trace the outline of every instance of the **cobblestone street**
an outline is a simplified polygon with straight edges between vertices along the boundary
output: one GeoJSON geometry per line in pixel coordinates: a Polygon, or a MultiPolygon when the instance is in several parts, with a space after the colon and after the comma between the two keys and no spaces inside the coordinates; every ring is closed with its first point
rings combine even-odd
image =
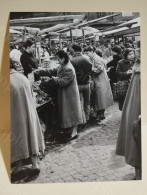
{"type": "Polygon", "coordinates": [[[115,150],[118,131],[120,121],[121,113],[118,109],[117,102],[115,105],[109,108],[106,113],[106,118],[101,126],[95,125],[86,128],[81,132],[79,134],[78,139],[71,141],[68,143],[51,146],[47,149],[45,157],[40,163],[41,170],[40,174],[36,180],[30,182],[33,183],[51,183],[76,182],[113,181],[132,180],[134,176],[134,168],[126,164],[123,157],[115,155],[115,150]]]}

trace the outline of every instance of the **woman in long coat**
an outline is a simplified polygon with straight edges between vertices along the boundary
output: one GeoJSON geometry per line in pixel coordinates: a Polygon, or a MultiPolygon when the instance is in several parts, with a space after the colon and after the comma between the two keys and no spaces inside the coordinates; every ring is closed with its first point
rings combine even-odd
{"type": "Polygon", "coordinates": [[[52,77],[52,82],[56,87],[57,85],[58,105],[58,119],[59,126],[64,132],[68,134],[73,138],[77,136],[77,125],[82,124],[82,116],[81,112],[80,99],[76,76],[74,68],[70,62],[67,53],[62,50],[61,50],[55,55],[57,55],[60,66],[58,68],[51,70],[52,69],[46,70],[40,70],[35,72],[39,72],[40,76],[45,76],[52,77]]]}
{"type": "MultiPolygon", "coordinates": [[[[123,56],[124,58],[118,62],[116,70],[117,77],[117,81],[130,81],[132,73],[132,69],[134,64],[135,55],[134,54],[134,50],[132,48],[129,48],[125,49],[123,56]]],[[[122,110],[125,98],[124,96],[123,98],[119,99],[118,104],[119,102],[119,110],[122,110]]]]}
{"type": "Polygon", "coordinates": [[[92,75],[92,79],[94,83],[95,97],[95,103],[94,109],[96,113],[97,111],[97,116],[98,120],[102,120],[106,117],[104,116],[105,108],[106,110],[109,106],[113,105],[114,101],[113,102],[113,97],[110,85],[109,80],[105,67],[104,60],[95,53],[93,48],[91,47],[85,48],[85,52],[90,58],[93,64],[92,69],[93,74],[92,75]]]}
{"type": "Polygon", "coordinates": [[[37,161],[37,156],[41,150],[43,152],[45,147],[44,142],[42,131],[39,119],[36,110],[33,98],[31,87],[29,82],[27,78],[23,75],[17,72],[14,68],[15,68],[14,64],[11,59],[10,63],[11,67],[10,71],[10,75],[11,105],[11,164],[15,163],[16,165],[16,169],[14,173],[13,171],[13,175],[18,175],[22,169],[22,160],[29,158],[31,158],[32,162],[32,170],[37,174],[40,172],[39,167],[37,161]]]}
{"type": "Polygon", "coordinates": [[[118,137],[116,148],[116,153],[117,155],[121,155],[125,157],[126,163],[134,167],[135,167],[136,175],[136,179],[138,179],[138,173],[141,166],[140,164],[141,162],[140,156],[141,156],[138,152],[137,148],[133,135],[133,130],[134,122],[137,121],[141,113],[141,105],[140,86],[140,65],[138,64],[137,63],[134,67],[133,73],[130,85],[127,93],[122,112],[121,122],[120,125],[118,137]]]}

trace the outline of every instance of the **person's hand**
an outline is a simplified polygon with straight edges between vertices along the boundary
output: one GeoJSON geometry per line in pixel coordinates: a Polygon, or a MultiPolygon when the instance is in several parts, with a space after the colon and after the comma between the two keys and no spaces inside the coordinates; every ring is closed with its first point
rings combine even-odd
{"type": "Polygon", "coordinates": [[[137,73],[141,72],[140,71],[140,66],[136,68],[135,71],[137,73]]]}
{"type": "Polygon", "coordinates": [[[127,75],[132,74],[133,71],[130,69],[127,71],[127,75]]]}
{"type": "Polygon", "coordinates": [[[41,80],[40,79],[40,75],[39,70],[34,70],[34,77],[35,81],[41,80]]]}
{"type": "Polygon", "coordinates": [[[39,75],[40,71],[37,69],[35,69],[34,72],[35,74],[39,75]]]}
{"type": "Polygon", "coordinates": [[[110,66],[110,69],[113,69],[114,67],[115,66],[110,66]]]}
{"type": "Polygon", "coordinates": [[[110,66],[107,70],[108,70],[108,73],[112,68],[113,70],[114,66],[110,66]]]}
{"type": "Polygon", "coordinates": [[[112,69],[110,67],[106,70],[108,72],[112,69]]]}

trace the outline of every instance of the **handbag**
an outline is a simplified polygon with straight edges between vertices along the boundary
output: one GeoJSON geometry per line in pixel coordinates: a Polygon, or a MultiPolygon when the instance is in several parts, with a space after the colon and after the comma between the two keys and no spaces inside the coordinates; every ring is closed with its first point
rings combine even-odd
{"type": "Polygon", "coordinates": [[[112,89],[113,93],[113,96],[114,100],[118,100],[122,98],[125,98],[127,92],[130,82],[131,81],[125,81],[127,80],[123,81],[120,81],[116,83],[113,83],[113,91],[112,89]]]}

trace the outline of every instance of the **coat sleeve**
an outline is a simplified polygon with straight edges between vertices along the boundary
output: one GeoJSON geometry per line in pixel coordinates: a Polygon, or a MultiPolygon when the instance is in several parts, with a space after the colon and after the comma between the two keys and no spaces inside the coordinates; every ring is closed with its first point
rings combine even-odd
{"type": "Polygon", "coordinates": [[[95,60],[94,63],[94,67],[92,68],[92,72],[99,74],[100,73],[103,71],[104,67],[103,63],[98,60],[95,60]]]}
{"type": "Polygon", "coordinates": [[[64,73],[59,77],[53,77],[53,79],[56,85],[61,87],[65,87],[69,85],[72,80],[73,80],[75,75],[72,69],[68,69],[64,70],[64,73]]]}
{"type": "Polygon", "coordinates": [[[26,57],[22,55],[20,59],[20,61],[24,69],[28,71],[26,72],[32,72],[32,67],[30,61],[29,61],[27,57],[26,59],[26,57]]]}
{"type": "Polygon", "coordinates": [[[37,58],[33,57],[29,58],[32,60],[30,60],[31,62],[31,66],[36,69],[38,68],[38,62],[37,58]]]}
{"type": "Polygon", "coordinates": [[[110,66],[114,66],[114,61],[113,60],[107,63],[107,68],[112,67],[110,66]]]}
{"type": "Polygon", "coordinates": [[[43,70],[39,70],[39,75],[42,76],[49,76],[47,77],[57,76],[57,69],[56,68],[54,69],[49,69],[43,70]]]}
{"type": "Polygon", "coordinates": [[[126,78],[127,76],[127,72],[122,71],[122,64],[119,62],[118,62],[116,70],[117,75],[120,76],[122,77],[120,78],[126,78]]]}

